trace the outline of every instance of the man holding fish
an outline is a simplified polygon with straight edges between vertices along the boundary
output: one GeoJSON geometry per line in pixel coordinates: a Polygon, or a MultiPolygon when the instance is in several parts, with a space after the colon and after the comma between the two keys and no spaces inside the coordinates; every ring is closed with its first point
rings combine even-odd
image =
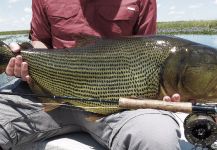
{"type": "MultiPolygon", "coordinates": [[[[78,110],[71,110],[64,108],[58,108],[49,113],[44,112],[40,106],[26,105],[22,105],[22,101],[27,102],[32,102],[31,98],[24,98],[17,96],[5,96],[1,95],[0,99],[9,100],[0,104],[0,112],[4,108],[5,118],[2,119],[0,130],[0,145],[3,149],[7,149],[23,143],[36,141],[71,132],[80,131],[88,132],[93,138],[106,148],[113,150],[122,150],[126,149],[135,150],[155,149],[164,150],[171,150],[180,149],[178,140],[180,135],[179,131],[179,127],[172,113],[166,111],[162,111],[149,109],[142,109],[120,112],[98,119],[95,123],[85,119],[85,115],[78,110]],[[12,106],[8,103],[14,100],[18,109],[11,109],[12,106]],[[9,117],[10,113],[14,114],[9,117]]],[[[78,37],[84,35],[114,38],[123,36],[142,35],[150,35],[156,33],[156,0],[96,0],[91,1],[87,0],[76,0],[72,2],[71,0],[33,0],[32,5],[33,15],[31,24],[30,37],[34,48],[70,48],[75,47],[80,44],[78,37]]],[[[18,55],[15,57],[11,58],[6,70],[6,74],[10,76],[16,76],[31,85],[32,83],[28,70],[28,62],[23,61],[22,56],[18,55]]],[[[175,94],[170,97],[165,95],[163,100],[168,101],[180,101],[180,94],[175,94]]],[[[14,43],[10,45],[11,49],[14,53],[19,53],[20,49],[19,45],[14,43]]],[[[18,85],[14,90],[20,92],[24,92],[29,90],[18,85]]]]}

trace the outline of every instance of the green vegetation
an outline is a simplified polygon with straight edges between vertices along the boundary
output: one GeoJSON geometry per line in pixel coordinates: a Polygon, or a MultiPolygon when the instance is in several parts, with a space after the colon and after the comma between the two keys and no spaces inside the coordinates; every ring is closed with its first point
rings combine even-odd
{"type": "Polygon", "coordinates": [[[158,34],[217,34],[217,20],[211,20],[209,21],[185,21],[167,22],[158,22],[158,34]]]}
{"type": "MultiPolygon", "coordinates": [[[[158,34],[217,34],[217,20],[209,20],[207,21],[184,21],[166,22],[158,22],[157,27],[158,25],[158,34]]],[[[0,35],[6,35],[23,34],[28,34],[29,32],[29,30],[21,30],[19,31],[8,31],[0,32],[0,35]]]]}
{"type": "Polygon", "coordinates": [[[9,35],[22,34],[28,34],[29,32],[29,30],[20,30],[18,31],[6,31],[0,32],[0,35],[9,35]]]}

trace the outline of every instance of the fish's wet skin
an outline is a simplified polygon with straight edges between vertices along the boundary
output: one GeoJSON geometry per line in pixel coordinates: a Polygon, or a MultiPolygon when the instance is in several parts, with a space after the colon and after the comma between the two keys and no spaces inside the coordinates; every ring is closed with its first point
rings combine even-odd
{"type": "Polygon", "coordinates": [[[166,94],[170,95],[174,92],[178,92],[181,96],[183,101],[192,100],[197,100],[197,102],[217,102],[217,63],[217,49],[195,43],[188,43],[190,44],[180,47],[173,49],[176,49],[175,53],[171,53],[167,59],[164,66],[162,78],[163,80],[162,84],[166,94]]]}
{"type": "Polygon", "coordinates": [[[8,44],[7,46],[4,42],[0,41],[0,73],[3,73],[5,70],[7,64],[10,58],[14,56],[13,55],[11,51],[9,49],[8,44]]]}
{"type": "MultiPolygon", "coordinates": [[[[67,102],[91,112],[102,114],[108,114],[119,111],[118,101],[120,97],[128,97],[132,96],[156,99],[161,99],[165,95],[171,95],[174,93],[180,93],[181,97],[181,101],[187,101],[193,99],[198,99],[202,102],[217,102],[217,76],[217,50],[213,48],[176,37],[162,36],[143,36],[139,37],[127,37],[112,39],[106,39],[90,38],[95,41],[83,42],[85,45],[69,49],[56,49],[52,50],[42,49],[27,49],[21,51],[21,55],[29,63],[29,72],[36,85],[43,91],[52,95],[65,96],[72,96],[89,99],[93,98],[98,99],[109,100],[113,102],[117,100],[117,104],[113,103],[110,104],[101,102],[84,102],[65,100],[61,102],[67,102]]],[[[6,61],[1,61],[0,66],[5,66],[5,62],[7,62],[12,55],[6,46],[1,46],[0,51],[0,61],[3,57],[9,59],[6,61]]]]}

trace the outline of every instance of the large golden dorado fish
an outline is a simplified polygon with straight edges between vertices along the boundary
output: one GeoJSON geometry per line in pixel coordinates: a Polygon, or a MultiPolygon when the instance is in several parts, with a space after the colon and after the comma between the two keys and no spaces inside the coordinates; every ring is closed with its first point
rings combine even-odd
{"type": "MultiPolygon", "coordinates": [[[[161,36],[150,36],[146,37],[127,37],[112,39],[102,39],[86,40],[85,45],[76,48],[64,49],[54,49],[50,50],[44,49],[31,49],[21,50],[21,55],[29,65],[29,72],[36,85],[51,95],[66,96],[72,96],[86,99],[90,99],[90,101],[78,101],[62,100],[63,102],[67,101],[76,106],[91,112],[102,114],[107,114],[116,112],[120,109],[118,105],[112,102],[118,102],[119,97],[127,97],[132,96],[156,99],[161,99],[165,95],[171,95],[178,92],[181,96],[181,101],[188,101],[196,98],[200,102],[217,102],[217,49],[179,38],[175,37],[161,36]],[[111,101],[110,103],[103,103],[100,99],[111,101]],[[92,101],[91,98],[97,99],[100,101],[92,101]]],[[[9,59],[14,56],[3,42],[0,43],[0,71],[4,71],[9,59]]]]}

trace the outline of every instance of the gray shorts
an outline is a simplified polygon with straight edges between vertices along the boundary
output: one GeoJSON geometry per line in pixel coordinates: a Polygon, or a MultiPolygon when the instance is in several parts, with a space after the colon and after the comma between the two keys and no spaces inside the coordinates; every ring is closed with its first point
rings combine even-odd
{"type": "MultiPolygon", "coordinates": [[[[99,119],[95,123],[89,120],[86,113],[79,110],[62,107],[53,110],[49,112],[44,112],[42,105],[35,99],[31,97],[25,97],[4,95],[0,95],[0,146],[4,149],[9,149],[24,143],[38,141],[48,139],[48,138],[67,133],[74,132],[83,131],[88,133],[106,149],[117,150],[143,150],[147,149],[168,150],[175,150],[180,148],[178,140],[180,136],[179,126],[171,112],[149,109],[142,109],[126,111],[110,115],[99,119]]],[[[13,89],[13,92],[31,93],[27,85],[23,82],[16,80],[16,82],[12,82],[3,88],[9,90],[13,89]]]]}

